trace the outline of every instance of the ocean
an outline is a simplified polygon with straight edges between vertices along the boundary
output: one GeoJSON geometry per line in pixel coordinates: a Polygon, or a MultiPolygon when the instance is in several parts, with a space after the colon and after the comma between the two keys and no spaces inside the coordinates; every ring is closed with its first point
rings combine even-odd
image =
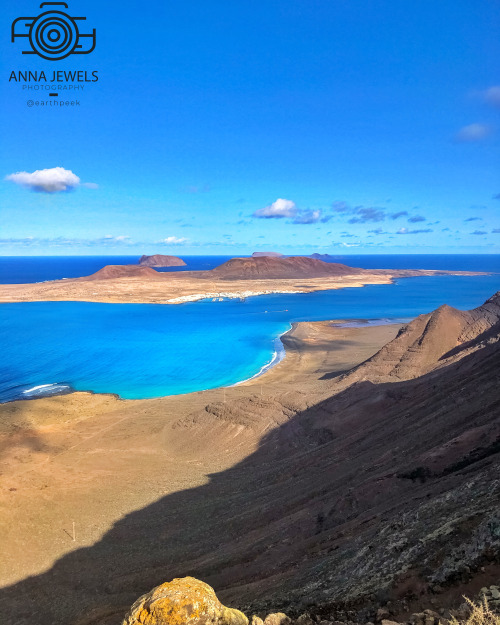
{"type": "MultiPolygon", "coordinates": [[[[20,398],[27,399],[73,390],[114,393],[125,399],[139,399],[184,393],[230,385],[256,375],[276,357],[278,338],[294,321],[335,319],[342,320],[362,319],[377,322],[405,321],[445,303],[461,309],[468,309],[478,306],[500,289],[500,256],[361,256],[335,257],[336,262],[368,268],[415,268],[458,269],[497,272],[492,275],[472,277],[446,276],[399,279],[392,285],[378,285],[306,294],[279,294],[254,297],[244,300],[204,301],[180,305],[106,304],[74,302],[40,302],[0,305],[0,338],[3,354],[0,370],[0,403],[20,398]]],[[[107,264],[126,264],[137,261],[138,257],[6,257],[0,258],[1,283],[26,282],[87,275],[107,264]]],[[[189,268],[211,268],[229,257],[185,257],[189,268]]]]}

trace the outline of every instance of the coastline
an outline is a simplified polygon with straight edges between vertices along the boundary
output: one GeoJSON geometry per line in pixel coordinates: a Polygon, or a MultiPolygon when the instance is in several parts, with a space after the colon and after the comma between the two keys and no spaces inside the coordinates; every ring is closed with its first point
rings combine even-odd
{"type": "Polygon", "coordinates": [[[294,328],[297,324],[297,322],[290,322],[290,328],[281,334],[274,338],[273,342],[275,349],[270,361],[262,366],[259,371],[250,377],[230,385],[227,388],[235,387],[250,381],[261,377],[286,358],[286,348],[283,341],[284,337],[293,333],[294,328]]]}
{"type": "Polygon", "coordinates": [[[23,396],[15,397],[0,401],[0,406],[20,402],[28,402],[76,394],[87,394],[99,396],[108,396],[113,397],[122,402],[153,401],[177,397],[185,397],[197,393],[202,393],[238,387],[259,379],[269,373],[287,357],[287,339],[293,340],[296,335],[300,333],[301,326],[318,325],[339,329],[365,329],[398,325],[398,327],[406,323],[411,319],[383,319],[327,320],[310,322],[290,322],[288,329],[277,336],[273,340],[274,349],[269,361],[260,367],[259,371],[250,376],[231,384],[221,384],[215,387],[204,388],[186,393],[171,394],[154,397],[134,399],[125,398],[112,391],[106,392],[97,392],[90,389],[82,390],[76,390],[71,385],[64,383],[45,383],[33,386],[23,385],[18,388],[26,389],[21,391],[23,396]],[[44,388],[48,390],[47,394],[41,393],[30,394],[44,388]]]}
{"type": "Polygon", "coordinates": [[[291,322],[289,328],[284,332],[275,337],[273,341],[274,350],[270,360],[260,367],[258,372],[248,377],[229,385],[221,384],[215,387],[203,388],[187,393],[183,393],[163,395],[156,397],[133,399],[123,398],[118,394],[111,391],[107,392],[98,392],[91,390],[77,390],[68,384],[62,383],[45,383],[33,386],[27,385],[22,385],[16,388],[25,389],[21,391],[23,396],[13,397],[12,399],[0,400],[0,406],[15,402],[23,402],[62,396],[78,393],[87,393],[93,395],[113,396],[118,400],[126,402],[133,401],[152,401],[165,398],[191,395],[193,393],[201,393],[224,388],[232,388],[246,383],[257,378],[261,377],[285,359],[286,355],[286,349],[282,339],[287,335],[291,335],[298,322],[291,322]],[[30,394],[44,388],[48,390],[47,394],[41,393],[30,394]]]}

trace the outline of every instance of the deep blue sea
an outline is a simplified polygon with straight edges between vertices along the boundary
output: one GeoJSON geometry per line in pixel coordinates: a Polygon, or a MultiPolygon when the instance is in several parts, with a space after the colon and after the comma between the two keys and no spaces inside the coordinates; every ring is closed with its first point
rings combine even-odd
{"type": "MultiPolygon", "coordinates": [[[[258,296],[245,300],[205,301],[180,305],[104,304],[73,302],[0,304],[0,343],[2,347],[0,370],[0,402],[20,398],[27,399],[68,389],[115,393],[124,399],[144,398],[183,393],[233,384],[255,375],[272,360],[277,344],[276,338],[288,329],[292,321],[336,319],[407,320],[421,313],[428,312],[445,303],[463,309],[475,308],[500,289],[500,256],[354,256],[336,257],[335,261],[367,268],[424,268],[478,270],[498,272],[494,275],[471,277],[442,276],[403,279],[392,285],[379,285],[307,294],[258,296]]],[[[0,261],[0,282],[17,283],[87,275],[107,264],[126,264],[137,261],[138,257],[94,257],[24,258],[2,257],[0,261]]],[[[185,257],[189,268],[210,268],[225,261],[228,257],[185,257]]]]}

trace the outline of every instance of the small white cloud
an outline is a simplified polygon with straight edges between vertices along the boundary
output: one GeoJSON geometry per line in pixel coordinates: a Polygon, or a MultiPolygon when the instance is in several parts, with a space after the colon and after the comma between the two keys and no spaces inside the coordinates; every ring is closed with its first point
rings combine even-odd
{"type": "Polygon", "coordinates": [[[95,239],[80,239],[60,236],[55,238],[43,238],[30,236],[23,238],[16,238],[0,239],[0,245],[16,245],[32,247],[42,245],[52,247],[63,247],[88,248],[119,245],[133,245],[133,241],[127,236],[122,235],[118,236],[109,235],[105,235],[95,239]]]}
{"type": "Polygon", "coordinates": [[[211,190],[211,186],[209,184],[205,184],[201,186],[195,185],[190,185],[182,188],[182,191],[186,193],[192,194],[205,193],[209,192],[211,190]]]}
{"type": "MultiPolygon", "coordinates": [[[[70,170],[67,170],[61,167],[56,167],[47,169],[37,170],[31,173],[25,171],[21,172],[17,172],[6,176],[5,179],[19,185],[30,189],[37,192],[54,193],[71,191],[81,185],[81,181],[79,177],[70,170]]],[[[83,183],[90,188],[98,188],[94,183],[83,183]]]]}
{"type": "Polygon", "coordinates": [[[321,210],[307,210],[303,211],[299,211],[296,215],[292,223],[297,224],[310,224],[317,223],[321,219],[322,215],[321,210]]]}
{"type": "Polygon", "coordinates": [[[133,243],[129,235],[122,235],[114,236],[116,235],[106,234],[102,238],[94,240],[93,243],[98,244],[103,244],[107,245],[112,244],[131,244],[133,243]]]}
{"type": "Polygon", "coordinates": [[[182,245],[188,242],[188,238],[181,238],[174,236],[170,236],[166,238],[159,241],[158,242],[158,243],[168,245],[182,245]]]}
{"type": "Polygon", "coordinates": [[[396,231],[396,234],[415,234],[428,233],[433,232],[433,230],[428,228],[424,229],[420,229],[410,230],[407,228],[403,227],[396,231]]]}
{"type": "Polygon", "coordinates": [[[102,238],[106,241],[121,242],[128,242],[130,241],[130,237],[126,235],[112,236],[114,235],[106,235],[102,238]]]}
{"type": "Polygon", "coordinates": [[[500,86],[496,85],[481,92],[483,97],[484,101],[489,104],[500,108],[500,86]]]}
{"type": "Polygon", "coordinates": [[[270,205],[263,208],[259,209],[253,213],[253,216],[259,218],[293,218],[297,213],[297,208],[294,202],[286,199],[279,198],[270,205]]]}
{"type": "Polygon", "coordinates": [[[98,189],[99,187],[99,185],[95,183],[87,182],[89,183],[81,183],[81,186],[85,187],[89,189],[98,189]]]}
{"type": "Polygon", "coordinates": [[[460,142],[473,142],[480,141],[488,137],[492,132],[492,127],[488,125],[478,123],[474,123],[461,128],[455,136],[455,139],[460,142]]]}

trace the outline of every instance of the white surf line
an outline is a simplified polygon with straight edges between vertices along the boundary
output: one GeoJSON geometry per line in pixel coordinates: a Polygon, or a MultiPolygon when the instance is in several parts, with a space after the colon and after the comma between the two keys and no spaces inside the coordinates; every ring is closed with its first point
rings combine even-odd
{"type": "Polygon", "coordinates": [[[290,328],[274,339],[275,351],[274,349],[273,355],[270,361],[262,366],[258,372],[250,377],[236,383],[227,386],[224,388],[230,388],[238,386],[244,383],[262,376],[269,370],[274,367],[286,357],[286,350],[281,339],[293,329],[293,324],[290,322],[290,328]]]}

